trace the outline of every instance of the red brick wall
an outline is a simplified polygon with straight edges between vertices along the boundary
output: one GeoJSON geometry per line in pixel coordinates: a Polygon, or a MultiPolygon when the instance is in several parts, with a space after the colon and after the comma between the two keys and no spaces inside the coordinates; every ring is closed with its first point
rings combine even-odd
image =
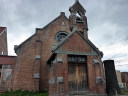
{"type": "MultiPolygon", "coordinates": [[[[100,84],[96,83],[96,77],[102,77],[104,80],[104,71],[103,64],[100,57],[96,56],[92,56],[94,55],[90,56],[87,56],[87,66],[88,76],[89,90],[90,94],[105,94],[105,82],[102,84],[100,84]],[[95,64],[93,63],[93,59],[97,59],[99,62],[99,64],[95,64]]],[[[74,33],[62,46],[62,48],[64,51],[71,52],[69,51],[74,52],[87,53],[91,53],[91,47],[82,39],[78,33],[74,33]]],[[[59,54],[56,56],[59,57],[63,58],[63,69],[61,65],[62,64],[57,63],[57,65],[56,63],[57,69],[52,68],[54,69],[53,70],[57,71],[57,75],[55,76],[63,76],[64,78],[64,89],[65,93],[68,93],[68,67],[67,54],[69,53],[61,55],[59,54]],[[59,66],[59,70],[58,68],[59,66]]],[[[50,74],[53,74],[51,73],[55,71],[53,71],[52,70],[50,74]]],[[[49,92],[52,93],[52,91],[49,92]]],[[[51,86],[50,88],[52,89],[51,86]]],[[[56,93],[57,95],[57,92],[56,93]]]]}
{"type": "Polygon", "coordinates": [[[55,77],[55,83],[53,84],[49,84],[49,96],[53,96],[54,93],[55,95],[56,96],[66,96],[64,95],[68,93],[68,70],[67,55],[65,54],[66,55],[62,54],[58,54],[56,58],[62,58],[63,62],[57,62],[53,64],[52,65],[49,71],[49,80],[53,77],[55,77]],[[63,77],[64,81],[64,83],[59,84],[58,82],[57,84],[57,77],[63,77]]]}
{"type": "Polygon", "coordinates": [[[128,72],[122,72],[121,75],[122,81],[123,83],[127,83],[128,81],[128,72]]]}
{"type": "MultiPolygon", "coordinates": [[[[105,83],[100,85],[101,84],[97,84],[96,81],[96,77],[102,77],[104,80],[104,75],[103,64],[100,57],[96,56],[87,56],[88,75],[89,89],[90,93],[94,94],[92,93],[104,94],[105,92],[105,83]],[[99,60],[100,64],[99,65],[93,64],[93,59],[95,59],[99,60]]],[[[63,50],[65,51],[69,51],[67,52],[71,51],[74,52],[87,53],[91,53],[91,47],[87,44],[86,43],[78,34],[79,33],[76,33],[72,35],[73,36],[69,38],[63,45],[63,50]]]]}
{"type": "Polygon", "coordinates": [[[65,51],[69,51],[80,52],[84,52],[88,53],[92,50],[91,49],[87,43],[82,39],[78,33],[74,33],[73,36],[70,37],[63,45],[63,50],[65,51]]]}
{"type": "Polygon", "coordinates": [[[104,76],[103,64],[100,58],[95,56],[87,56],[88,58],[88,62],[87,60],[88,64],[87,62],[88,66],[88,75],[89,79],[88,77],[89,83],[89,89],[92,94],[94,93],[98,93],[103,94],[105,93],[105,81],[103,85],[102,83],[101,85],[96,83],[96,77],[103,77],[101,78],[105,79],[104,76]],[[93,59],[97,59],[100,61],[100,65],[99,63],[98,65],[93,63],[93,59]]]}
{"type": "Polygon", "coordinates": [[[26,43],[21,47],[21,53],[17,56],[15,68],[13,76],[13,89],[15,90],[19,89],[30,90],[34,90],[34,68],[36,67],[34,67],[36,60],[35,62],[36,45],[35,47],[36,43],[36,37],[33,38],[26,43]]]}
{"type": "Polygon", "coordinates": [[[121,78],[123,83],[126,83],[126,87],[128,88],[128,72],[122,72],[121,74],[121,78]]]}
{"type": "Polygon", "coordinates": [[[13,82],[13,89],[15,90],[19,89],[30,90],[34,90],[38,89],[41,90],[48,89],[48,74],[47,61],[51,55],[52,54],[51,49],[52,45],[57,45],[54,39],[56,33],[60,31],[65,31],[69,33],[70,32],[69,25],[69,21],[63,16],[65,15],[61,15],[59,18],[43,29],[37,30],[37,34],[36,35],[21,46],[21,52],[22,53],[18,54],[17,58],[16,62],[17,61],[15,68],[13,82]],[[34,73],[38,73],[37,69],[41,70],[39,71],[40,75],[40,79],[38,80],[33,78],[34,73]],[[41,57],[40,63],[37,61],[35,59],[35,55],[40,55],[41,57]],[[37,44],[36,41],[37,40],[43,41],[39,44],[37,44]],[[36,64],[40,66],[41,67],[38,67],[34,64],[36,64]],[[64,23],[64,25],[62,25],[62,20],[64,23]],[[36,86],[37,83],[40,86],[36,86]],[[39,63],[37,64],[36,62],[37,62],[39,63]],[[39,52],[37,51],[40,50],[39,52]]]}
{"type": "MultiPolygon", "coordinates": [[[[49,70],[49,76],[48,81],[55,77],[57,73],[56,72],[56,66],[58,66],[54,63],[55,64],[52,64],[50,69],[49,70]]],[[[53,84],[50,84],[49,82],[49,91],[48,89],[49,93],[49,96],[53,96],[51,95],[56,94],[56,87],[57,89],[56,82],[56,78],[53,84]]]]}
{"type": "MultiPolygon", "coordinates": [[[[13,89],[15,90],[19,89],[30,90],[41,90],[48,89],[48,81],[53,75],[54,71],[52,69],[48,78],[48,70],[47,63],[46,63],[50,57],[52,53],[51,50],[52,45],[57,45],[54,39],[56,33],[60,31],[65,31],[69,33],[70,33],[70,29],[69,22],[63,15],[46,27],[42,29],[38,30],[40,29],[37,30],[37,34],[32,38],[21,46],[21,52],[17,57],[15,68],[13,76],[13,89]],[[34,73],[40,73],[40,79],[34,79],[34,73]],[[41,59],[39,61],[35,60],[35,55],[40,55],[41,57],[41,59]],[[40,40],[43,42],[38,43],[37,44],[36,40],[40,40]],[[64,23],[64,25],[62,25],[62,20],[64,23]]],[[[97,84],[96,83],[96,76],[104,77],[102,73],[103,69],[102,63],[100,67],[98,66],[94,66],[92,62],[93,59],[96,58],[100,60],[100,61],[102,60],[98,57],[93,56],[89,56],[87,57],[88,61],[88,67],[89,91],[92,93],[104,93],[104,91],[105,85],[101,86],[97,84]],[[101,71],[100,69],[101,66],[101,71]]],[[[84,41],[78,34],[79,33],[75,33],[65,44],[64,42],[63,49],[64,51],[83,52],[87,53],[91,52],[91,48],[84,41]]],[[[68,70],[67,55],[65,54],[59,56],[63,58],[63,63],[64,64],[59,64],[60,65],[57,70],[57,75],[59,76],[63,76],[64,78],[64,89],[65,93],[68,93],[68,70]],[[63,65],[63,69],[62,66],[62,65],[63,65]]],[[[54,90],[54,92],[58,92],[56,88],[62,86],[56,85],[49,85],[49,91],[51,94],[54,90]]]]}
{"type": "MultiPolygon", "coordinates": [[[[100,57],[96,56],[87,56],[87,64],[88,76],[89,90],[90,94],[105,94],[105,82],[102,84],[100,84],[96,83],[96,77],[102,77],[104,80],[104,73],[103,64],[100,57]],[[95,59],[99,60],[100,64],[95,64],[93,63],[93,59],[95,59]]],[[[51,77],[53,76],[58,77],[63,76],[64,78],[64,93],[67,94],[68,94],[68,67],[67,54],[58,54],[57,57],[61,57],[63,59],[63,63],[62,64],[58,63],[56,64],[57,68],[58,69],[54,69],[54,66],[50,72],[51,76],[50,74],[51,77]],[[54,75],[53,74],[54,70],[56,73],[57,71],[57,75],[56,76],[54,75]],[[62,65],[64,66],[61,66],[62,65]]],[[[81,49],[80,46],[75,45],[75,46],[74,45],[73,43],[70,43],[69,47],[69,49],[67,45],[68,45],[70,41],[68,41],[63,45],[63,49],[66,50],[68,50],[68,52],[70,48],[70,51],[76,52],[80,52],[81,50],[81,49]],[[75,48],[78,49],[74,51],[74,48],[72,46],[77,47],[75,48]],[[79,48],[80,50],[78,50],[79,48]]],[[[55,90],[55,85],[54,87],[50,85],[49,84],[50,92],[49,90],[50,94],[49,92],[50,95],[55,92],[56,92],[57,95],[57,91],[55,90]]],[[[73,41],[74,39],[75,38],[72,38],[76,36],[74,33],[73,37],[72,36],[69,40],[73,41]]],[[[83,41],[83,40],[79,38],[78,41],[80,41],[76,43],[76,44],[80,44],[78,43],[83,41]]],[[[90,47],[88,46],[84,48],[90,49],[90,47]]],[[[57,88],[59,87],[56,86],[56,87],[57,88]]],[[[58,89],[56,89],[58,90],[60,89],[58,89]]],[[[55,67],[55,64],[54,65],[55,67]]]]}
{"type": "MultiPolygon", "coordinates": [[[[88,64],[87,62],[88,66],[88,74],[89,86],[89,90],[91,94],[104,94],[105,92],[105,83],[101,85],[97,84],[96,83],[96,77],[100,77],[105,78],[102,76],[104,76],[102,72],[103,70],[102,71],[103,66],[102,68],[102,63],[100,64],[101,66],[101,68],[99,68],[99,65],[95,65],[92,63],[92,59],[96,58],[92,56],[88,56],[88,64]]],[[[59,77],[63,76],[64,78],[64,87],[63,85],[65,94],[68,94],[68,65],[67,61],[63,61],[64,67],[63,71],[60,67],[59,64],[55,65],[61,69],[61,70],[57,69],[57,74],[58,72],[57,76],[59,77]],[[65,74],[62,74],[63,73],[65,74]]],[[[55,92],[56,92],[57,95],[57,91],[55,90],[55,86],[53,87],[52,88],[50,84],[49,89],[50,87],[49,95],[51,92],[51,94],[55,92]]],[[[52,70],[51,74],[53,72],[52,70]]],[[[66,55],[65,57],[67,57],[66,55]]],[[[56,88],[58,88],[57,86],[56,88]]],[[[63,96],[62,94],[61,96],[63,96]]]]}
{"type": "Polygon", "coordinates": [[[41,56],[42,60],[41,65],[41,70],[42,68],[41,73],[40,84],[44,86],[40,86],[41,91],[42,90],[48,88],[48,82],[47,84],[48,78],[48,73],[46,61],[47,63],[47,61],[50,57],[52,53],[51,51],[52,45],[57,45],[54,39],[55,38],[55,34],[60,31],[65,31],[69,33],[70,33],[69,22],[63,15],[62,16],[57,19],[57,20],[47,27],[42,30],[39,30],[38,32],[40,35],[40,39],[41,39],[43,43],[42,44],[42,52],[41,56]],[[64,25],[62,25],[62,21],[64,21],[64,25]]]}
{"type": "Polygon", "coordinates": [[[13,89],[12,80],[13,79],[7,79],[6,82],[6,90],[10,90],[13,89]]]}
{"type": "Polygon", "coordinates": [[[0,56],[0,64],[14,64],[15,62],[15,56],[7,56],[3,55],[5,56],[1,55],[0,56]]]}

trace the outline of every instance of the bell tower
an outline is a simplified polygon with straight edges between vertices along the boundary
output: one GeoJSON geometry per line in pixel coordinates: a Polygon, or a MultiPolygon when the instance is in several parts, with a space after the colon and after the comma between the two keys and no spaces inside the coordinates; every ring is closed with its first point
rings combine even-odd
{"type": "Polygon", "coordinates": [[[69,18],[70,22],[70,26],[71,32],[73,28],[76,27],[78,28],[79,32],[81,32],[81,34],[85,36],[85,38],[89,39],[88,38],[88,32],[87,34],[88,30],[87,19],[85,15],[86,10],[85,10],[81,4],[80,5],[79,0],[76,0],[74,5],[69,8],[70,14],[69,18]]]}

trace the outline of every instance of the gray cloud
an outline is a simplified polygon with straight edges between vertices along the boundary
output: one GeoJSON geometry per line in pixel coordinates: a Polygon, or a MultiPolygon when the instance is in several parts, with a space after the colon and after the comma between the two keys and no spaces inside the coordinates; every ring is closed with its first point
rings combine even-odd
{"type": "MultiPolygon", "coordinates": [[[[59,15],[61,11],[65,11],[67,18],[69,15],[69,7],[73,5],[75,1],[76,0],[0,0],[0,26],[6,26],[8,29],[8,40],[9,54],[14,55],[13,47],[15,44],[19,44],[29,37],[30,36],[35,32],[35,28],[41,28],[47,24],[59,15]]],[[[105,58],[107,57],[111,57],[115,54],[113,48],[109,48],[110,52],[106,51],[107,49],[111,44],[115,44],[117,42],[121,42],[119,43],[126,42],[127,39],[128,41],[128,16],[127,12],[128,6],[128,0],[79,0],[80,2],[86,10],[86,15],[88,19],[88,23],[89,29],[88,34],[89,32],[89,38],[93,41],[95,45],[101,49],[105,54],[105,58]]],[[[128,56],[128,53],[124,54],[128,56]]],[[[119,47],[118,45],[114,45],[119,47]]],[[[118,57],[122,55],[120,53],[120,55],[118,57]]]]}
{"type": "Polygon", "coordinates": [[[86,7],[87,13],[85,14],[87,14],[89,26],[89,37],[92,38],[93,42],[95,42],[97,46],[104,44],[104,43],[115,42],[122,40],[127,40],[128,35],[127,30],[128,32],[128,16],[127,12],[128,6],[128,1],[126,0],[94,0],[92,1],[88,0],[86,4],[84,3],[83,2],[84,6],[88,6],[86,7]],[[99,38],[96,38],[97,37],[99,38]]]}

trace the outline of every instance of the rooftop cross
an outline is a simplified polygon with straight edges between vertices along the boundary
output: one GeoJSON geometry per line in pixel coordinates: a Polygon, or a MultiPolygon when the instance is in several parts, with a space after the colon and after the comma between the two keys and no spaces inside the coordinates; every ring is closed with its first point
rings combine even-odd
{"type": "Polygon", "coordinates": [[[79,0],[75,0],[75,2],[79,2],[79,0]]]}

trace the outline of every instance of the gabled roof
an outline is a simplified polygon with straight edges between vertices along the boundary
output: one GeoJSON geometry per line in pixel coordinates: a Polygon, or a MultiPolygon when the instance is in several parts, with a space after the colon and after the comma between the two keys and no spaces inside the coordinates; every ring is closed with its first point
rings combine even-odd
{"type": "Polygon", "coordinates": [[[64,12],[61,12],[59,16],[53,20],[45,26],[42,28],[36,28],[39,30],[43,30],[44,29],[54,22],[59,18],[62,16],[64,16],[68,21],[70,20],[66,17],[64,12]]]}
{"type": "MultiPolygon", "coordinates": [[[[63,13],[62,11],[61,14],[56,18],[52,21],[42,28],[36,28],[36,32],[38,30],[43,30],[44,29],[54,22],[59,18],[62,16],[63,16],[68,20],[69,20],[65,15],[64,11],[63,13]]],[[[27,39],[19,45],[14,48],[14,50],[16,50],[24,44],[29,40],[35,36],[36,34],[37,33],[34,34],[27,39]]]]}
{"type": "Polygon", "coordinates": [[[24,44],[29,40],[35,36],[36,34],[37,33],[34,34],[27,39],[19,45],[17,46],[16,44],[14,48],[15,51],[24,44]]]}
{"type": "Polygon", "coordinates": [[[103,53],[93,44],[90,40],[85,38],[77,29],[76,26],[71,33],[63,40],[51,51],[54,53],[55,53],[55,51],[67,41],[76,31],[81,37],[82,38],[93,48],[96,52],[102,56],[103,56],[103,53]]]}
{"type": "Polygon", "coordinates": [[[5,29],[7,27],[0,27],[0,36],[1,34],[5,29]]]}

